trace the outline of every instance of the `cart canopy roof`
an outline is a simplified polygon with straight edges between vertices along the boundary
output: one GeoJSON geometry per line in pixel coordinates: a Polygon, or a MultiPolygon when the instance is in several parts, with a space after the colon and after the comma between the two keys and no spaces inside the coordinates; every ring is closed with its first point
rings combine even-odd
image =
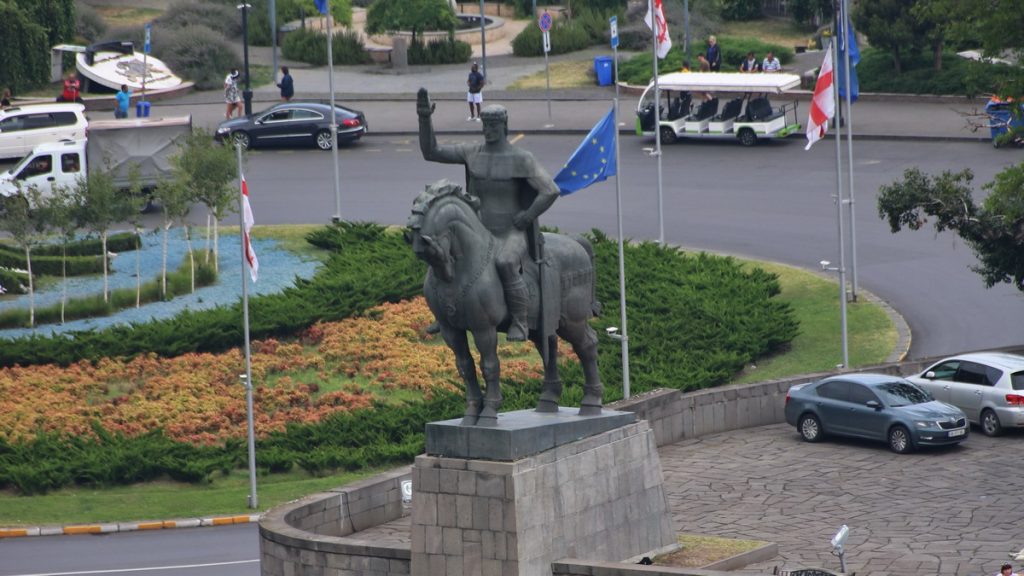
{"type": "MultiPolygon", "coordinates": [[[[658,76],[659,90],[707,92],[751,92],[779,94],[800,86],[801,79],[798,75],[783,73],[736,73],[678,72],[658,76]]],[[[648,86],[648,92],[653,86],[653,80],[648,86]]]]}

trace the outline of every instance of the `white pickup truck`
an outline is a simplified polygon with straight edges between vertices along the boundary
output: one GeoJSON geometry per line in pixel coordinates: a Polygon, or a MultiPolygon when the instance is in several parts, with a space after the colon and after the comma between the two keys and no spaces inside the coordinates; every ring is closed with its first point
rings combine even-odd
{"type": "Polygon", "coordinates": [[[115,186],[126,189],[131,185],[129,174],[132,166],[137,166],[142,188],[149,189],[157,187],[171,172],[170,158],[178,151],[185,137],[191,133],[191,116],[173,118],[153,119],[108,120],[89,122],[86,140],[69,140],[40,144],[14,167],[0,175],[0,195],[9,196],[34,185],[47,197],[57,187],[74,187],[80,177],[95,170],[102,170],[112,174],[115,186]]]}

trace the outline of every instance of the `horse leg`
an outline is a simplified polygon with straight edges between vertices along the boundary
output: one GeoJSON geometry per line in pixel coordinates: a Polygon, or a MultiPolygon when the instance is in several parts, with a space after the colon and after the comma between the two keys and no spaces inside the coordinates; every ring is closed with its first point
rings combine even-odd
{"type": "Polygon", "coordinates": [[[543,388],[538,401],[536,411],[544,413],[558,413],[563,387],[559,375],[557,362],[558,358],[558,338],[540,335],[533,340],[542,359],[544,366],[544,375],[543,388]],[[547,358],[544,357],[543,338],[547,338],[547,358]]]}
{"type": "Polygon", "coordinates": [[[475,364],[469,348],[467,334],[464,330],[456,329],[441,323],[442,337],[455,354],[457,369],[466,386],[466,408],[461,425],[466,426],[476,425],[482,406],[482,394],[477,376],[475,364]]]}
{"type": "Polygon", "coordinates": [[[564,331],[560,330],[559,335],[569,341],[580,360],[584,373],[584,395],[581,401],[579,415],[584,416],[600,415],[602,409],[603,399],[603,386],[600,379],[597,363],[597,334],[586,321],[569,321],[564,331]]]}
{"type": "Polygon", "coordinates": [[[502,400],[500,388],[500,365],[497,353],[497,332],[493,326],[489,329],[473,331],[473,335],[480,355],[480,367],[486,387],[482,410],[479,415],[477,425],[482,426],[493,427],[497,425],[497,416],[501,406],[502,400]]]}

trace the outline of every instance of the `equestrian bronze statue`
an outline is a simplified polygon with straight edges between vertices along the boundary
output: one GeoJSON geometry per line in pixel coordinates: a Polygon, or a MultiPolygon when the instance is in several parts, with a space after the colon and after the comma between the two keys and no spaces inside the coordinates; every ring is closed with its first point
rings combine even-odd
{"type": "Polygon", "coordinates": [[[509,340],[532,340],[544,362],[544,386],[537,407],[537,412],[557,412],[562,386],[557,369],[557,334],[570,343],[580,360],[586,380],[579,415],[600,414],[603,390],[597,367],[597,336],[588,322],[600,309],[594,293],[595,278],[592,247],[587,241],[558,234],[540,233],[536,218],[558,199],[558,187],[531,154],[507,142],[507,112],[502,106],[487,106],[482,113],[484,143],[438,146],[430,117],[435,109],[425,89],[419,89],[417,108],[421,151],[426,160],[465,165],[466,189],[446,180],[430,185],[416,198],[409,221],[409,239],[416,255],[429,265],[423,291],[445,341],[455,354],[457,367],[466,387],[466,410],[462,425],[495,426],[502,399],[499,385],[500,367],[497,352],[497,332],[505,332],[509,340]],[[486,389],[482,392],[466,334],[471,332],[480,355],[480,369],[486,389]]]}

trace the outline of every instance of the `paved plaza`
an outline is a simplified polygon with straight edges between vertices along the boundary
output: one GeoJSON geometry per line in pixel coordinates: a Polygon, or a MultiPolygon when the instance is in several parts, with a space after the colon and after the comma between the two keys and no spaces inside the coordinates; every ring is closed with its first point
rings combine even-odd
{"type": "Polygon", "coordinates": [[[846,554],[847,573],[856,572],[860,576],[949,576],[994,574],[1010,555],[1024,547],[1024,475],[1019,464],[1024,453],[1024,435],[1015,432],[999,438],[988,438],[975,431],[960,447],[898,455],[890,452],[884,444],[832,438],[820,444],[803,443],[792,426],[780,424],[687,440],[660,448],[665,487],[677,529],[687,532],[778,542],[780,557],[736,573],[745,575],[770,574],[774,568],[823,567],[839,571],[838,558],[831,555],[829,541],[843,523],[851,527],[846,554]]]}

